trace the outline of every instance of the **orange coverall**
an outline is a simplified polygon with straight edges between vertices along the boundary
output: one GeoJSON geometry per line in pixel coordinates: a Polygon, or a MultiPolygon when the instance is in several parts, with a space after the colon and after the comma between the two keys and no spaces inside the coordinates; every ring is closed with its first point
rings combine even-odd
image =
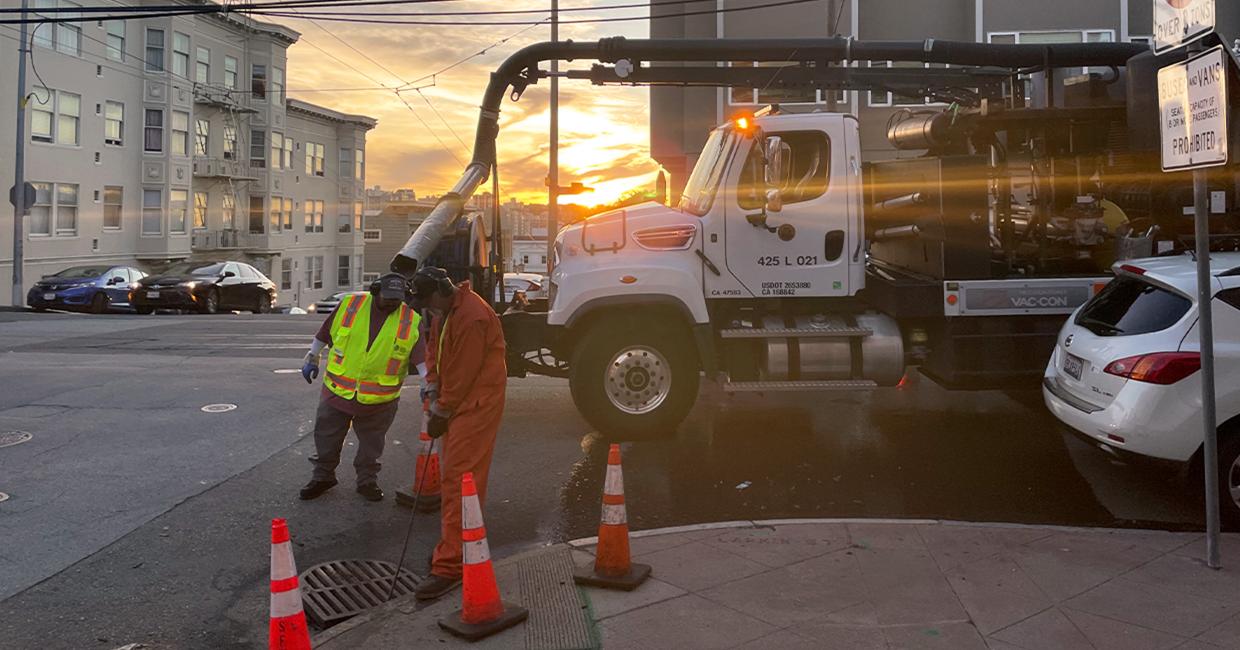
{"type": "Polygon", "coordinates": [[[428,352],[428,381],[438,382],[439,392],[437,403],[440,409],[453,412],[447,432],[442,438],[441,459],[441,538],[434,551],[431,573],[444,577],[459,578],[462,574],[462,542],[461,481],[464,473],[473,472],[480,503],[485,503],[488,473],[504,407],[507,375],[504,338],[500,322],[493,308],[474,292],[467,281],[460,284],[447,316],[434,318],[431,325],[428,352]]]}

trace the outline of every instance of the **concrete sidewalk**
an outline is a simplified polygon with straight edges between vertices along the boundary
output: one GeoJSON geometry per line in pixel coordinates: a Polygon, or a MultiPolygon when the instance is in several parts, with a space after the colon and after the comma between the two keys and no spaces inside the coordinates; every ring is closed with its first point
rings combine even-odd
{"type": "MultiPolygon", "coordinates": [[[[1047,649],[1240,648],[1240,535],[1225,535],[1221,572],[1203,565],[1204,541],[1200,534],[913,521],[827,520],[777,520],[734,522],[633,533],[633,559],[653,565],[653,577],[632,593],[575,588],[568,574],[574,564],[592,563],[593,539],[549,547],[496,563],[503,598],[531,608],[528,623],[472,645],[499,648],[841,648],[1047,649]]],[[[461,606],[459,589],[435,604],[420,607],[412,600],[397,601],[318,635],[315,648],[465,647],[469,645],[440,631],[435,621],[461,606]]]]}

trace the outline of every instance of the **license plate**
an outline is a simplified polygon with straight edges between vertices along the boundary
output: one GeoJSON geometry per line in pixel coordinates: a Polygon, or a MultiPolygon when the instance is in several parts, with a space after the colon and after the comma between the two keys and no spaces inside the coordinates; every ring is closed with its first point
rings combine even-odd
{"type": "Polygon", "coordinates": [[[56,294],[54,293],[44,293],[42,298],[46,301],[54,301],[56,298],[56,294]]]}
{"type": "Polygon", "coordinates": [[[159,291],[148,291],[146,294],[147,299],[157,299],[161,296],[159,291]]]}
{"type": "Polygon", "coordinates": [[[1066,354],[1063,365],[1063,369],[1066,374],[1079,381],[1082,376],[1084,360],[1071,354],[1066,354]]]}

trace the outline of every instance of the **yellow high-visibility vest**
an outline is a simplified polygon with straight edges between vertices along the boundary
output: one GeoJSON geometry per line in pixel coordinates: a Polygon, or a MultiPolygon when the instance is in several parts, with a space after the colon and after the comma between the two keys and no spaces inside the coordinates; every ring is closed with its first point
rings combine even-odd
{"type": "Polygon", "coordinates": [[[354,399],[363,404],[380,404],[398,399],[405,378],[409,372],[408,361],[411,352],[418,339],[419,316],[405,304],[389,314],[374,341],[368,348],[372,296],[368,293],[349,294],[335,312],[330,332],[332,341],[323,385],[335,394],[346,399],[354,399]]]}

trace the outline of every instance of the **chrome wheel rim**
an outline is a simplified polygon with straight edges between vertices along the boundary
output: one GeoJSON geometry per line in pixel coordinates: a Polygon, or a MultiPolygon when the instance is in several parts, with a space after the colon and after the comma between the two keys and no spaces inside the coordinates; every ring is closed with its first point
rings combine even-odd
{"type": "Polygon", "coordinates": [[[664,402],[670,393],[672,379],[669,365],[665,357],[655,349],[643,346],[632,346],[620,350],[606,366],[604,380],[604,389],[612,405],[623,412],[636,415],[646,414],[654,411],[664,402]]]}
{"type": "Polygon", "coordinates": [[[1227,485],[1230,497],[1234,505],[1240,509],[1240,456],[1237,456],[1233,461],[1227,473],[1227,485]]]}

